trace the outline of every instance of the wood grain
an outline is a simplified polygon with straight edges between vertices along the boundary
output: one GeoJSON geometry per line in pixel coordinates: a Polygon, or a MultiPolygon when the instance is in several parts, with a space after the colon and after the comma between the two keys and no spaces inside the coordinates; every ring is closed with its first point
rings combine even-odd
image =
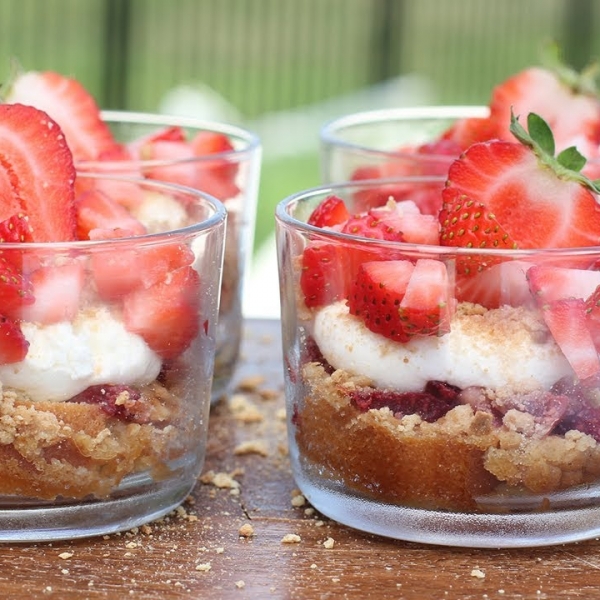
{"type": "Polygon", "coordinates": [[[309,506],[295,506],[292,501],[296,494],[287,459],[279,324],[274,321],[251,321],[247,327],[242,363],[237,376],[239,387],[231,398],[224,398],[212,410],[204,474],[184,507],[161,521],[135,531],[100,538],[50,544],[0,545],[0,596],[8,599],[163,598],[275,598],[324,599],[353,598],[444,599],[571,599],[600,597],[600,544],[597,540],[555,547],[511,550],[479,550],[428,546],[385,539],[357,532],[312,513],[309,506]],[[240,536],[240,528],[250,525],[254,533],[249,537],[240,536]],[[300,540],[289,544],[282,541],[290,533],[300,540]]]}

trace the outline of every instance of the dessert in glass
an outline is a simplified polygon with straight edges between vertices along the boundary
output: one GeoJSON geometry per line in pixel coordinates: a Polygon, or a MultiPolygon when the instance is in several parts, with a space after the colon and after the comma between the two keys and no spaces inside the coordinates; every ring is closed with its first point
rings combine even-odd
{"type": "Polygon", "coordinates": [[[77,172],[62,130],[44,111],[20,104],[1,104],[0,113],[0,377],[0,541],[32,541],[76,538],[130,529],[168,513],[186,498],[196,481],[204,461],[215,354],[218,312],[227,213],[222,203],[207,194],[178,185],[128,177],[77,172]],[[129,193],[136,203],[134,212],[121,196],[111,196],[111,189],[129,193]],[[168,218],[160,228],[165,208],[179,216],[175,224],[168,218]]]}
{"type": "MultiPolygon", "coordinates": [[[[261,144],[256,134],[238,126],[186,117],[124,111],[100,111],[92,96],[76,81],[53,72],[25,72],[8,85],[7,101],[33,105],[45,111],[61,125],[74,156],[78,171],[104,172],[180,184],[206,192],[222,202],[228,211],[226,242],[212,399],[213,403],[228,392],[239,356],[242,328],[242,295],[247,268],[251,260],[261,160],[261,144]]],[[[169,206],[156,207],[157,227],[163,227],[162,220],[178,219],[169,206]]],[[[123,201],[135,209],[136,199],[125,189],[123,201]]]]}
{"type": "Polygon", "coordinates": [[[451,163],[443,180],[421,177],[345,182],[300,192],[279,203],[276,213],[289,441],[293,474],[304,495],[321,513],[356,529],[404,540],[469,547],[508,547],[548,545],[595,537],[600,534],[600,269],[600,206],[597,185],[581,173],[586,161],[574,147],[555,155],[552,133],[545,121],[532,112],[524,124],[513,115],[510,125],[514,141],[492,140],[473,144],[451,163]],[[386,201],[372,207],[373,185],[391,191],[386,201]]]}

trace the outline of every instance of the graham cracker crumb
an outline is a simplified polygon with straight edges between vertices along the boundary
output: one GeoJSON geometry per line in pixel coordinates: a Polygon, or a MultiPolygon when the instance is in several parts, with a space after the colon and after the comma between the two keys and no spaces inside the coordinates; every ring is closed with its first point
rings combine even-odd
{"type": "Polygon", "coordinates": [[[264,457],[268,456],[268,450],[267,446],[265,442],[261,440],[251,440],[238,444],[234,449],[234,455],[243,455],[256,454],[264,457]]]}
{"type": "Polygon", "coordinates": [[[238,382],[237,388],[242,391],[246,391],[253,392],[257,390],[265,381],[265,376],[256,374],[258,375],[252,375],[245,377],[238,382]]]}
{"type": "Polygon", "coordinates": [[[235,419],[243,423],[255,423],[264,421],[264,417],[256,405],[243,394],[233,394],[229,400],[229,407],[232,412],[235,419]]]}
{"type": "Polygon", "coordinates": [[[303,494],[299,493],[299,494],[293,496],[291,502],[292,506],[297,507],[301,507],[305,505],[306,503],[306,499],[303,494]]]}
{"type": "Polygon", "coordinates": [[[197,571],[204,572],[208,572],[210,571],[212,567],[210,562],[206,562],[208,563],[201,563],[197,565],[196,564],[195,570],[197,571]]]}
{"type": "Polygon", "coordinates": [[[69,559],[74,556],[74,553],[72,552],[63,552],[57,556],[62,559],[65,560],[69,559]]]}
{"type": "Polygon", "coordinates": [[[235,587],[239,589],[243,589],[245,586],[245,582],[242,580],[238,580],[240,581],[235,582],[235,587]]]}
{"type": "Polygon", "coordinates": [[[477,568],[476,568],[471,571],[471,576],[476,578],[483,579],[485,578],[485,573],[481,570],[477,568]]]}
{"type": "Polygon", "coordinates": [[[323,546],[327,549],[331,549],[334,547],[335,543],[334,539],[330,537],[329,537],[323,542],[323,546]]]}
{"type": "Polygon", "coordinates": [[[282,539],[281,542],[285,544],[289,544],[300,543],[301,539],[299,535],[295,534],[285,534],[282,539]]]}
{"type": "Polygon", "coordinates": [[[252,525],[248,523],[247,523],[243,525],[242,525],[239,530],[238,532],[241,537],[248,538],[253,536],[254,534],[254,529],[252,525]]]}

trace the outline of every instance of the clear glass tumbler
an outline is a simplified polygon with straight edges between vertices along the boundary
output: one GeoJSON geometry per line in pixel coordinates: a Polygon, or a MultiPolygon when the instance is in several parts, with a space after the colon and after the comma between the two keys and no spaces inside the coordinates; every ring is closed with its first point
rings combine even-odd
{"type": "MultiPolygon", "coordinates": [[[[217,349],[212,397],[213,403],[228,392],[238,360],[242,333],[242,298],[245,276],[252,256],[252,252],[262,152],[260,140],[254,133],[237,126],[192,118],[122,111],[102,111],[102,118],[109,126],[116,140],[122,144],[122,152],[110,153],[99,160],[76,163],[78,170],[121,174],[189,186],[212,195],[224,204],[228,213],[225,257],[217,338],[217,349]]],[[[164,213],[162,220],[177,219],[177,214],[164,213]]]]}
{"type": "Polygon", "coordinates": [[[2,416],[0,420],[0,541],[24,542],[77,538],[129,529],[164,515],[184,500],[195,484],[204,462],[216,342],[218,312],[227,214],[223,205],[211,196],[189,188],[151,181],[87,173],[77,175],[76,186],[78,207],[102,200],[97,190],[117,186],[137,200],[143,222],[149,222],[167,206],[180,214],[178,227],[127,237],[101,235],[106,239],[53,243],[1,243],[0,252],[19,294],[11,298],[3,286],[0,365],[2,416]]]}
{"type": "MultiPolygon", "coordinates": [[[[290,456],[295,480],[311,504],[326,516],[359,530],[409,541],[472,547],[511,547],[555,544],[596,537],[600,534],[600,376],[582,376],[578,361],[598,356],[593,344],[594,321],[581,325],[582,312],[564,313],[557,329],[548,320],[531,283],[546,268],[562,281],[571,282],[577,307],[600,285],[600,247],[552,250],[504,250],[436,246],[438,218],[406,208],[401,229],[412,234],[410,241],[396,242],[345,234],[339,226],[319,227],[307,223],[315,208],[332,196],[343,199],[351,216],[361,211],[363,195],[375,182],[367,181],[324,186],[293,195],[277,205],[276,216],[290,456]],[[559,332],[579,331],[588,345],[567,353],[559,332]]],[[[426,178],[403,178],[392,183],[405,199],[429,197],[418,190],[435,182],[426,178]]]]}
{"type": "Polygon", "coordinates": [[[324,184],[364,179],[375,179],[405,176],[438,176],[446,173],[450,162],[461,148],[448,144],[427,147],[451,128],[460,119],[482,119],[490,113],[486,106],[424,106],[420,107],[405,107],[362,112],[341,116],[324,124],[320,131],[321,179],[324,184]]]}

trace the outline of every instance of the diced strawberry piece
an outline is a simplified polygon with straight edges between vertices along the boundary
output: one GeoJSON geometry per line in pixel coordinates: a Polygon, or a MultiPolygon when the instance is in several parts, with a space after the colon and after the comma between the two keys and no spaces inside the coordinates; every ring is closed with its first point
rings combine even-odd
{"type": "Polygon", "coordinates": [[[18,104],[1,104],[0,109],[0,171],[8,175],[11,191],[0,199],[0,220],[6,220],[17,214],[27,214],[33,240],[38,242],[57,241],[71,241],[75,239],[74,181],[75,173],[72,156],[59,126],[47,114],[32,107],[18,104]]]}
{"type": "Polygon", "coordinates": [[[78,313],[84,281],[84,268],[80,262],[70,262],[63,265],[40,267],[29,276],[35,301],[26,305],[21,308],[21,319],[46,325],[63,321],[72,321],[78,313]]]}
{"type": "Polygon", "coordinates": [[[0,314],[12,318],[18,318],[23,307],[34,302],[33,289],[31,284],[14,265],[12,260],[8,261],[4,256],[0,256],[0,314]]]}
{"type": "Polygon", "coordinates": [[[341,230],[344,233],[366,238],[400,242],[405,241],[401,227],[401,219],[392,211],[384,211],[375,212],[372,210],[365,214],[361,214],[350,217],[341,230]]]}
{"type": "Polygon", "coordinates": [[[77,177],[75,188],[77,197],[87,191],[94,189],[102,192],[128,209],[136,208],[144,201],[144,192],[140,184],[119,180],[118,178],[125,178],[142,179],[143,177],[139,162],[126,145],[120,144],[103,152],[93,161],[87,164],[81,163],[77,164],[79,172],[105,173],[111,176],[117,176],[117,178],[110,177],[77,177]]]}
{"type": "Polygon", "coordinates": [[[38,72],[32,71],[18,75],[10,86],[4,100],[10,103],[18,103],[33,106],[48,113],[59,125],[62,130],[75,161],[93,160],[113,148],[116,142],[109,127],[101,118],[99,107],[93,97],[82,84],[75,80],[51,71],[38,72]]]}
{"type": "Polygon", "coordinates": [[[194,153],[190,145],[185,141],[159,140],[147,141],[140,149],[140,159],[144,161],[157,161],[151,166],[144,166],[143,171],[144,176],[148,178],[191,187],[196,187],[198,165],[194,160],[194,153]]]}
{"type": "Polygon", "coordinates": [[[600,284],[600,271],[556,267],[556,266],[540,264],[531,267],[527,272],[527,280],[532,294],[539,307],[558,300],[571,298],[588,299],[600,284]]]}
{"type": "Polygon", "coordinates": [[[309,308],[322,306],[341,299],[346,295],[349,283],[347,268],[348,255],[344,251],[342,246],[322,242],[312,242],[304,251],[302,259],[302,269],[300,277],[300,285],[306,304],[309,308]]]}
{"type": "Polygon", "coordinates": [[[100,190],[90,190],[78,196],[75,201],[78,238],[82,240],[87,240],[91,230],[100,229],[118,229],[130,231],[135,235],[142,235],[146,234],[146,228],[139,220],[132,216],[126,208],[100,190]]]}
{"type": "Polygon", "coordinates": [[[185,267],[171,273],[163,280],[145,289],[140,289],[126,296],[123,303],[123,316],[125,325],[128,330],[141,336],[155,352],[165,359],[174,358],[186,350],[198,334],[200,329],[199,317],[200,287],[200,279],[198,274],[192,267],[185,267]]]}
{"type": "Polygon", "coordinates": [[[563,353],[579,379],[584,379],[600,374],[600,359],[588,326],[586,315],[586,302],[579,298],[569,298],[558,300],[546,305],[542,309],[543,318],[555,341],[563,353]]]}
{"type": "Polygon", "coordinates": [[[349,312],[361,318],[369,330],[396,341],[405,342],[415,335],[442,335],[449,331],[450,320],[455,308],[456,300],[451,296],[448,276],[444,264],[439,261],[427,259],[420,259],[414,264],[409,260],[376,261],[364,263],[360,266],[352,289],[348,297],[349,312]]]}
{"type": "Polygon", "coordinates": [[[360,317],[368,329],[396,341],[405,342],[412,336],[406,332],[405,325],[401,320],[398,308],[404,295],[415,265],[410,261],[375,261],[364,263],[360,266],[351,291],[348,297],[348,305],[350,314],[360,317]]]}
{"type": "Polygon", "coordinates": [[[597,350],[600,351],[600,285],[599,285],[586,300],[586,311],[587,325],[597,350]]]}
{"type": "Polygon", "coordinates": [[[29,348],[29,344],[21,330],[20,325],[16,322],[0,315],[0,364],[9,364],[19,362],[25,359],[29,348]]]}
{"type": "Polygon", "coordinates": [[[450,283],[445,264],[437,260],[427,259],[419,259],[415,264],[399,307],[399,318],[403,322],[405,330],[409,335],[442,335],[450,331],[450,322],[456,307],[456,300],[450,295],[450,283]]]}
{"type": "Polygon", "coordinates": [[[401,232],[401,241],[408,243],[432,245],[437,245],[439,236],[439,226],[437,217],[429,214],[422,214],[419,207],[413,200],[404,200],[396,202],[390,202],[384,207],[374,208],[369,211],[369,214],[378,219],[385,225],[388,225],[390,229],[401,232]]]}
{"type": "Polygon", "coordinates": [[[533,263],[517,260],[511,260],[498,263],[484,270],[474,274],[462,275],[456,274],[455,294],[458,301],[479,304],[489,309],[505,305],[514,306],[525,306],[533,303],[529,286],[525,275],[533,263]]]}
{"type": "MultiPolygon", "coordinates": [[[[195,257],[190,248],[183,244],[177,243],[141,246],[137,243],[131,248],[121,245],[107,250],[101,249],[93,254],[91,258],[91,266],[92,276],[98,293],[101,298],[111,300],[116,300],[133,291],[147,288],[165,279],[168,273],[192,264],[195,257]]],[[[112,236],[100,238],[98,233],[95,229],[91,234],[93,239],[115,239],[119,237],[129,237],[130,232],[120,232],[113,230],[112,236]]]]}
{"type": "MultiPolygon", "coordinates": [[[[190,142],[194,154],[198,157],[214,154],[230,153],[235,150],[234,146],[229,138],[224,134],[218,132],[204,131],[198,131],[192,138],[190,142]]],[[[222,158],[221,159],[209,162],[203,162],[202,169],[210,169],[215,176],[227,179],[234,179],[238,170],[238,163],[233,161],[222,158]]]]}
{"type": "Polygon", "coordinates": [[[350,214],[343,200],[337,196],[331,195],[324,199],[314,210],[311,214],[307,222],[309,224],[321,228],[326,227],[330,227],[341,224],[348,220],[350,214]]]}

